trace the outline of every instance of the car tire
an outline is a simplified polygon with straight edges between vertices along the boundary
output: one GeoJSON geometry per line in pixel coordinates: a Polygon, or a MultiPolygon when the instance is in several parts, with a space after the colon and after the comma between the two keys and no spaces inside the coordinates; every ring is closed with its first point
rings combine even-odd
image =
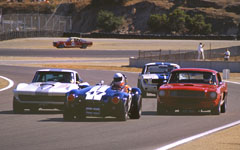
{"type": "Polygon", "coordinates": [[[128,112],[127,107],[124,103],[123,105],[122,103],[119,116],[116,118],[120,121],[126,121],[128,117],[128,112]]]}
{"type": "Polygon", "coordinates": [[[137,84],[138,86],[138,88],[140,88],[142,94],[142,98],[146,98],[147,96],[147,94],[142,87],[141,82],[139,79],[137,84]]]}
{"type": "Polygon", "coordinates": [[[130,114],[129,115],[130,119],[139,119],[141,117],[142,109],[142,100],[141,96],[140,96],[137,102],[135,102],[130,110],[131,110],[130,114]]]}
{"type": "Polygon", "coordinates": [[[167,113],[165,112],[167,112],[165,107],[163,106],[158,102],[157,103],[157,114],[159,115],[163,115],[167,113]]]}
{"type": "Polygon", "coordinates": [[[15,97],[13,99],[13,111],[15,114],[19,114],[24,112],[24,108],[22,104],[17,101],[15,97]]]}
{"type": "Polygon", "coordinates": [[[221,110],[220,101],[219,104],[211,110],[211,114],[214,115],[220,115],[221,110]]]}
{"type": "Polygon", "coordinates": [[[225,113],[227,108],[227,101],[225,100],[221,107],[221,113],[225,113]]]}
{"type": "Polygon", "coordinates": [[[87,44],[83,44],[80,48],[85,49],[87,48],[87,44]]]}
{"type": "Polygon", "coordinates": [[[31,109],[30,107],[30,112],[33,113],[38,113],[39,112],[39,108],[37,107],[32,107],[31,109]]]}
{"type": "Polygon", "coordinates": [[[72,121],[74,119],[74,115],[73,111],[67,108],[65,108],[63,113],[63,117],[64,121],[72,121]]]}

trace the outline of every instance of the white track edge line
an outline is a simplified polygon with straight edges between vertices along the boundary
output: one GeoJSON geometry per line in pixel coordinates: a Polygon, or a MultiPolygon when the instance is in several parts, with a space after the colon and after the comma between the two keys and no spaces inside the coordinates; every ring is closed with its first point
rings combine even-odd
{"type": "MultiPolygon", "coordinates": [[[[235,126],[239,124],[240,124],[240,120],[233,122],[229,124],[216,128],[202,133],[189,137],[175,142],[164,146],[156,149],[154,150],[167,150],[183,144],[194,140],[202,137],[216,132],[221,130],[235,126]]],[[[226,82],[236,84],[240,84],[239,82],[234,82],[225,80],[226,82]]]]}
{"type": "Polygon", "coordinates": [[[9,83],[7,87],[0,89],[0,92],[6,90],[10,88],[14,85],[14,82],[10,79],[6,78],[8,77],[0,76],[0,78],[2,78],[8,81],[9,83]]]}
{"type": "Polygon", "coordinates": [[[240,124],[240,120],[237,121],[223,126],[207,131],[193,136],[180,140],[168,145],[166,145],[162,147],[155,149],[158,150],[167,150],[183,144],[194,140],[202,137],[216,132],[221,130],[235,126],[239,124],[240,124]]]}

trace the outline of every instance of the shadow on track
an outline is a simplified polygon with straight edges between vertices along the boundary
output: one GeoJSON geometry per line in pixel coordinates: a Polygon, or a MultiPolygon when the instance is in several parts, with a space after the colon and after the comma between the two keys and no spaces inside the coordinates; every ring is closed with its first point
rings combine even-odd
{"type": "MultiPolygon", "coordinates": [[[[75,120],[69,121],[64,121],[64,119],[62,118],[50,118],[43,120],[39,120],[39,122],[126,122],[124,121],[120,121],[115,118],[88,118],[81,120],[73,119],[75,120]]],[[[131,120],[130,118],[128,121],[131,120]]]]}
{"type": "Polygon", "coordinates": [[[163,114],[160,115],[159,113],[158,115],[156,111],[143,111],[142,114],[142,116],[202,116],[211,115],[211,113],[209,112],[170,112],[163,114]]]}
{"type": "Polygon", "coordinates": [[[60,114],[64,113],[61,111],[57,111],[43,110],[35,112],[27,111],[25,111],[22,113],[15,114],[12,110],[8,110],[4,111],[0,111],[0,115],[4,114],[7,115],[5,114],[20,115],[42,115],[47,114],[45,115],[52,114],[60,114]]]}

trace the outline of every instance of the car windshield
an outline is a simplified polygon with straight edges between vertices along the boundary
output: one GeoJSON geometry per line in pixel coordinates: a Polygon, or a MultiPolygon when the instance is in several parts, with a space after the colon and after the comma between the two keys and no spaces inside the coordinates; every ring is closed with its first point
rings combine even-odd
{"type": "Polygon", "coordinates": [[[38,72],[37,72],[33,80],[33,82],[50,82],[48,81],[57,82],[66,83],[70,83],[74,82],[74,74],[70,72],[52,72],[40,71],[38,72]]]}
{"type": "Polygon", "coordinates": [[[173,72],[169,80],[169,83],[192,83],[196,84],[194,83],[205,84],[215,84],[216,86],[216,78],[214,74],[210,72],[173,72]]]}
{"type": "Polygon", "coordinates": [[[153,66],[148,66],[146,72],[147,74],[151,74],[166,73],[170,72],[174,69],[176,69],[172,66],[162,65],[151,65],[153,66]]]}

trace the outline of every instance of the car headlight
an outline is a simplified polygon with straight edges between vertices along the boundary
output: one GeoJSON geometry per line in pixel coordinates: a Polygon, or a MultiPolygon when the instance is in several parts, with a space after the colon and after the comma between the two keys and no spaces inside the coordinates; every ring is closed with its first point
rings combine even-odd
{"type": "Polygon", "coordinates": [[[148,79],[143,79],[143,81],[146,85],[148,83],[148,79]]]}
{"type": "Polygon", "coordinates": [[[70,94],[69,96],[68,94],[67,100],[70,102],[74,101],[75,97],[75,94],[70,94]]]}
{"type": "Polygon", "coordinates": [[[120,101],[119,97],[117,96],[112,98],[112,102],[115,104],[118,104],[120,101]]]}
{"type": "Polygon", "coordinates": [[[159,96],[165,96],[166,94],[167,93],[163,90],[160,90],[159,92],[159,96]]]}
{"type": "Polygon", "coordinates": [[[217,97],[217,93],[215,92],[210,92],[210,98],[212,99],[216,99],[217,97]]]}

